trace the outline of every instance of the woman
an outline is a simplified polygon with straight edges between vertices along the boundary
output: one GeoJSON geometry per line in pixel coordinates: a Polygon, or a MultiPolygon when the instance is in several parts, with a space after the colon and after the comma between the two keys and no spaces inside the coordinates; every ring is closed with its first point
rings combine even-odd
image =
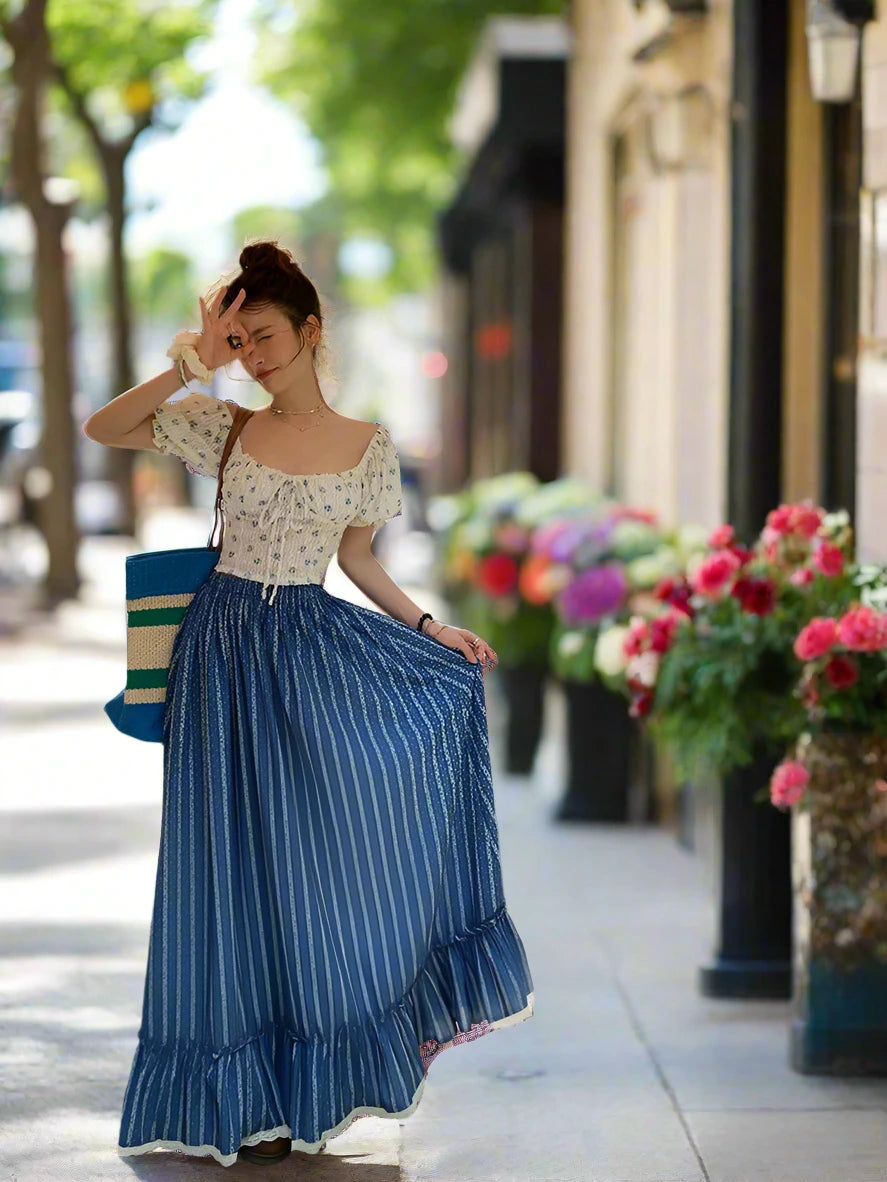
{"type": "Polygon", "coordinates": [[[225,403],[198,392],[170,402],[181,385],[237,358],[271,398],[241,429],[223,472],[225,532],[218,563],[187,609],[174,642],[166,695],[162,829],[141,1025],[123,1105],[118,1151],[124,1157],[160,1148],[211,1156],[222,1165],[283,1159],[294,1147],[312,1154],[363,1114],[403,1118],[417,1108],[431,1060],[444,1049],[533,1015],[533,985],[525,951],[504,903],[482,677],[497,659],[489,645],[468,630],[436,621],[395,584],[370,551],[373,530],[402,512],[398,455],[388,428],[339,415],[324,400],[314,368],[323,322],[317,291],[289,253],[265,241],[244,247],[237,277],[201,310],[204,329],[189,345],[179,337],[170,352],[178,364],[118,397],[83,424],[86,435],[110,446],[156,449],[179,456],[193,471],[216,478],[232,417],[225,403]],[[383,611],[352,604],[324,590],[325,571],[334,552],[342,569],[383,611]]]}

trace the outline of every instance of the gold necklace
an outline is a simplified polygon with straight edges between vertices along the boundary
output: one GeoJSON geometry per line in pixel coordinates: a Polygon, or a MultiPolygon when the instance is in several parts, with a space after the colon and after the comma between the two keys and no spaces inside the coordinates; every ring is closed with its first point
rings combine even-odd
{"type": "MultiPolygon", "coordinates": [[[[314,407],[307,410],[286,410],[272,406],[267,407],[271,414],[282,415],[311,414],[321,412],[317,420],[304,427],[296,428],[301,432],[311,429],[318,425],[322,422],[324,417],[322,412],[325,405],[317,380],[315,372],[315,385],[318,391],[321,395],[321,402],[314,407]]],[[[295,424],[288,424],[294,427],[295,424]]]]}

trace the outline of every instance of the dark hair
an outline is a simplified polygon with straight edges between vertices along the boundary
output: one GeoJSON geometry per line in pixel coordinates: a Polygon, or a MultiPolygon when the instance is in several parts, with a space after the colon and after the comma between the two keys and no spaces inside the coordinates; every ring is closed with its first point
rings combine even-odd
{"type": "Polygon", "coordinates": [[[289,250],[280,246],[276,240],[260,240],[245,245],[239,256],[240,272],[229,284],[220,308],[226,309],[243,289],[247,292],[242,308],[255,307],[272,304],[280,308],[287,316],[296,332],[301,335],[302,327],[310,315],[314,315],[323,330],[323,319],[318,292],[289,250]]]}

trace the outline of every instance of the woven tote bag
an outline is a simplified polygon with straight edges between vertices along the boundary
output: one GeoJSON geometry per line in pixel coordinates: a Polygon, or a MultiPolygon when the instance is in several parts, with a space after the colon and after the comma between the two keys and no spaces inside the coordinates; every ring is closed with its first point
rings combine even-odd
{"type": "Polygon", "coordinates": [[[253,412],[230,400],[226,400],[234,419],[226,440],[220,462],[213,523],[207,545],[141,553],[126,557],[125,574],[127,622],[127,672],[125,689],[105,704],[104,709],[113,725],[124,734],[147,742],[162,742],[168,672],[174,639],[191,600],[216,566],[222,547],[224,532],[224,515],[222,509],[222,486],[224,469],[237,435],[253,412]],[[218,542],[212,542],[218,524],[220,528],[218,542]]]}

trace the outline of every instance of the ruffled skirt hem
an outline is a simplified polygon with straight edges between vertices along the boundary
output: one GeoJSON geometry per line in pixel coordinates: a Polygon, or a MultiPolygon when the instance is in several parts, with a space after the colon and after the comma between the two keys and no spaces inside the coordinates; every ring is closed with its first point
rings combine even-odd
{"type": "MultiPolygon", "coordinates": [[[[427,1080],[427,1075],[422,1078],[410,1104],[400,1111],[394,1112],[375,1106],[360,1106],[354,1109],[333,1128],[324,1132],[319,1140],[310,1143],[293,1137],[292,1148],[308,1154],[320,1154],[329,1139],[343,1133],[357,1120],[369,1115],[387,1119],[401,1119],[409,1116],[418,1108],[427,1080]]],[[[238,1151],[225,1155],[213,1145],[190,1146],[178,1141],[157,1140],[140,1146],[124,1147],[118,1145],[117,1152],[120,1157],[139,1155],[156,1150],[176,1151],[189,1156],[209,1156],[225,1167],[233,1165],[238,1161],[238,1151]]],[[[491,1022],[485,1021],[474,1025],[467,1031],[444,1043],[436,1043],[428,1063],[443,1051],[460,1044],[474,1040],[499,1028],[521,1022],[534,1016],[534,995],[531,991],[527,996],[527,1006],[519,1012],[491,1022]]],[[[265,1130],[243,1139],[240,1148],[279,1138],[293,1136],[291,1128],[285,1124],[270,1130],[265,1130]]]]}
{"type": "MultiPolygon", "coordinates": [[[[326,1141],[366,1115],[394,1119],[410,1116],[421,1099],[430,1063],[445,1049],[474,1040],[496,1029],[524,1021],[534,1014],[534,994],[523,947],[505,905],[474,929],[432,949],[421,972],[408,993],[382,1014],[362,1024],[341,1027],[329,1041],[305,1040],[279,1026],[246,1037],[234,1046],[213,1050],[192,1044],[162,1046],[140,1038],[128,1092],[123,1127],[150,1133],[151,1114],[166,1111],[167,1131],[185,1131],[194,1122],[187,1117],[199,1099],[209,1103],[202,1108],[217,1114],[205,1128],[199,1144],[162,1136],[134,1145],[117,1144],[118,1156],[127,1157],[162,1149],[197,1156],[211,1156],[224,1167],[236,1163],[240,1148],[280,1137],[292,1137],[292,1147],[306,1153],[320,1153],[326,1141]],[[352,1074],[374,1080],[382,1105],[354,1105],[340,1121],[325,1130],[314,1109],[319,1087],[352,1074]],[[257,1125],[264,1114],[268,1127],[241,1137],[238,1132],[251,1121],[244,1107],[244,1094],[257,1125]],[[281,1116],[297,1119],[303,1132],[321,1130],[311,1141],[299,1138],[281,1116]],[[237,1146],[228,1152],[207,1142],[206,1134],[226,1147],[237,1146]],[[304,1119],[300,1119],[301,1097],[307,1098],[304,1119]],[[480,1016],[487,1012],[501,1015],[492,1019],[480,1016]]],[[[332,1116],[336,1105],[334,1096],[324,1105],[332,1116]]]]}

